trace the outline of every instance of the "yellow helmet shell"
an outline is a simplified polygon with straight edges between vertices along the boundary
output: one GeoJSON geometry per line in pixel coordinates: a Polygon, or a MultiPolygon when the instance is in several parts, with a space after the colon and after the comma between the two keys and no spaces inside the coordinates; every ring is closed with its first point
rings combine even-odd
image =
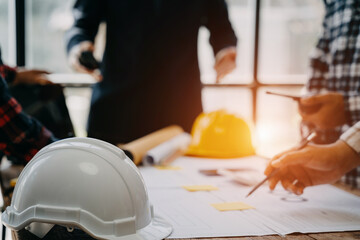
{"type": "Polygon", "coordinates": [[[251,138],[251,132],[246,122],[242,119],[233,114],[231,114],[224,110],[220,110],[208,113],[201,113],[196,119],[191,130],[192,140],[187,153],[189,155],[202,157],[225,158],[235,158],[253,155],[255,151],[252,145],[251,138]]]}

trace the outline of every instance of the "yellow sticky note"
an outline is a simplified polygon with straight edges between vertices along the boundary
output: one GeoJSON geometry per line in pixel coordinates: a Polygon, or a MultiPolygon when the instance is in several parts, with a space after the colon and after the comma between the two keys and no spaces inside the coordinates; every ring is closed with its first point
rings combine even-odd
{"type": "Polygon", "coordinates": [[[183,168],[176,166],[165,166],[157,165],[159,166],[154,166],[156,169],[161,170],[180,170],[183,168]]]}
{"type": "Polygon", "coordinates": [[[187,186],[181,186],[188,191],[192,192],[199,191],[209,191],[218,190],[218,188],[214,186],[210,185],[191,185],[187,186]]]}
{"type": "Polygon", "coordinates": [[[220,211],[229,211],[240,210],[253,209],[255,208],[251,206],[242,202],[226,202],[228,203],[223,203],[211,204],[213,207],[220,211]]]}

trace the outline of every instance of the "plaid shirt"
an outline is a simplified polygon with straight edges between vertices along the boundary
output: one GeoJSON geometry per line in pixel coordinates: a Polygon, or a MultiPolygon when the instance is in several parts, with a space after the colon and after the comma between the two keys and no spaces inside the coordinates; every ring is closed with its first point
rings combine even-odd
{"type": "Polygon", "coordinates": [[[360,120],[360,37],[359,33],[360,23],[360,0],[324,0],[326,7],[326,14],[323,23],[323,33],[319,40],[311,58],[311,66],[312,72],[306,88],[311,92],[319,92],[323,90],[340,92],[344,97],[345,101],[347,121],[348,125],[351,126],[360,120]]]}
{"type": "MultiPolygon", "coordinates": [[[[360,122],[358,122],[340,136],[340,139],[344,141],[355,151],[359,154],[360,154],[360,122]]],[[[345,183],[351,184],[354,188],[358,186],[357,176],[359,176],[360,168],[360,167],[354,169],[349,173],[347,174],[345,179],[345,183]]]]}
{"type": "Polygon", "coordinates": [[[16,69],[4,64],[1,57],[1,48],[0,50],[0,76],[6,80],[8,82],[6,83],[11,83],[15,79],[16,73],[16,69]]]}
{"type": "Polygon", "coordinates": [[[44,146],[54,141],[54,138],[51,132],[44,127],[36,120],[32,118],[23,112],[21,106],[11,95],[8,89],[7,84],[3,77],[9,77],[10,82],[12,81],[14,76],[15,76],[14,69],[4,65],[1,60],[1,51],[0,54],[0,152],[10,157],[11,160],[16,160],[17,163],[25,164],[44,146]]]}
{"type": "Polygon", "coordinates": [[[344,141],[359,154],[360,154],[360,121],[353,126],[341,135],[340,139],[344,141]]]}

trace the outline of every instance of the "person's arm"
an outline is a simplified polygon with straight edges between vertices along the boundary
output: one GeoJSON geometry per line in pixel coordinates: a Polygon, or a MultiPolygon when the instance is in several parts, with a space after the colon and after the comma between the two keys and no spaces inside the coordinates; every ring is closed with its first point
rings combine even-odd
{"type": "Polygon", "coordinates": [[[43,126],[36,120],[24,113],[20,105],[9,93],[5,80],[0,77],[0,151],[9,156],[14,157],[20,160],[25,164],[44,146],[54,141],[55,139],[52,133],[43,126]]]}
{"type": "Polygon", "coordinates": [[[73,9],[74,23],[72,27],[66,32],[65,36],[66,48],[69,58],[69,62],[71,66],[76,70],[81,72],[93,74],[99,81],[101,76],[94,75],[94,69],[90,69],[81,64],[79,60],[80,57],[83,52],[94,52],[94,40],[96,35],[98,31],[99,24],[103,21],[105,21],[106,11],[106,1],[94,0],[77,0],[75,4],[73,9]]]}
{"type": "Polygon", "coordinates": [[[73,8],[73,12],[74,22],[73,26],[66,32],[65,37],[67,52],[69,53],[72,48],[80,43],[85,41],[94,42],[95,37],[97,33],[100,22],[105,20],[104,16],[106,15],[105,8],[106,1],[94,0],[77,0],[73,8]]]}
{"type": "Polygon", "coordinates": [[[53,83],[47,78],[46,74],[49,74],[49,72],[42,70],[32,69],[28,70],[28,69],[13,68],[7,65],[3,64],[4,65],[0,65],[0,76],[6,80],[7,84],[17,85],[18,84],[38,84],[42,85],[51,84],[53,83]]]}
{"type": "Polygon", "coordinates": [[[332,144],[324,145],[316,145],[312,144],[300,150],[292,150],[279,154],[272,159],[264,173],[268,175],[277,168],[280,171],[274,177],[269,180],[269,188],[273,190],[279,181],[284,188],[297,194],[302,194],[305,187],[307,187],[321,184],[332,183],[340,179],[347,172],[360,165],[360,122],[359,122],[343,134],[338,141],[332,144]]]}
{"type": "Polygon", "coordinates": [[[214,69],[216,70],[217,74],[216,83],[219,83],[222,78],[231,72],[236,68],[236,58],[237,54],[236,51],[236,47],[226,47],[218,52],[215,57],[215,62],[214,69]]]}
{"type": "Polygon", "coordinates": [[[40,85],[48,84],[52,83],[46,76],[45,74],[49,74],[49,72],[42,70],[33,69],[27,70],[29,69],[15,68],[11,67],[5,64],[4,63],[1,57],[1,48],[0,50],[0,75],[7,83],[8,84],[16,85],[17,84],[42,84],[40,85]]]}
{"type": "Polygon", "coordinates": [[[213,49],[215,57],[215,65],[214,67],[217,72],[217,82],[223,77],[230,72],[236,67],[236,54],[237,38],[229,20],[228,11],[227,6],[224,0],[205,0],[206,6],[205,16],[203,18],[203,24],[209,29],[210,35],[210,43],[213,49]]]}
{"type": "Polygon", "coordinates": [[[14,80],[16,76],[16,68],[13,68],[9,66],[4,64],[0,64],[0,76],[6,80],[8,84],[9,83],[12,83],[14,80]]]}

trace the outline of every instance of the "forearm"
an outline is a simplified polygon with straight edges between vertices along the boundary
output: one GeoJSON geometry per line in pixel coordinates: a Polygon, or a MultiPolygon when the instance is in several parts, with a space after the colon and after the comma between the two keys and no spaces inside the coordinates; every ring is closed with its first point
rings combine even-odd
{"type": "Polygon", "coordinates": [[[88,41],[93,42],[97,33],[100,22],[105,20],[105,8],[106,2],[99,3],[101,2],[97,0],[87,1],[89,0],[78,0],[75,4],[73,10],[74,14],[74,24],[70,30],[66,32],[65,36],[65,40],[67,48],[68,53],[71,49],[71,48],[83,41],[88,41]]]}
{"type": "MultiPolygon", "coordinates": [[[[355,142],[348,139],[345,140],[345,141],[341,139],[336,142],[336,145],[340,146],[339,147],[338,155],[339,154],[340,155],[339,160],[340,158],[339,167],[334,170],[338,170],[341,175],[343,175],[355,168],[359,166],[360,166],[360,153],[359,155],[360,146],[359,135],[357,135],[358,140],[357,143],[353,143],[355,142]]],[[[360,128],[360,124],[358,127],[360,128]]]]}

